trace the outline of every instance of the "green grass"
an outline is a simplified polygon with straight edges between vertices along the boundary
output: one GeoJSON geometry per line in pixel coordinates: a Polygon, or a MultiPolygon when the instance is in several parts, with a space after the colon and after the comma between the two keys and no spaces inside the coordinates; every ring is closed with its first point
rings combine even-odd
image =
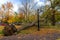
{"type": "Polygon", "coordinates": [[[4,26],[0,26],[0,35],[4,34],[3,33],[4,26]]]}
{"type": "Polygon", "coordinates": [[[3,31],[0,31],[0,34],[3,34],[3,31]]]}

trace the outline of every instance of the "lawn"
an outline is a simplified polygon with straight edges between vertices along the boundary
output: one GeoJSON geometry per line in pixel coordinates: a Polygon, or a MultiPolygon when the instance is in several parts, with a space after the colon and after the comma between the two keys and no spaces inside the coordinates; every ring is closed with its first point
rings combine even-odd
{"type": "MultiPolygon", "coordinates": [[[[60,28],[52,26],[47,26],[49,27],[45,26],[47,27],[41,27],[39,32],[38,30],[37,32],[37,27],[36,26],[32,26],[32,27],[25,29],[19,32],[17,35],[25,35],[29,34],[42,36],[45,35],[47,36],[48,33],[50,37],[51,35],[52,37],[53,32],[55,35],[55,32],[58,36],[58,32],[60,35],[60,28]]],[[[1,38],[5,37],[3,35],[2,29],[3,31],[4,26],[0,26],[0,38],[1,38]]],[[[19,26],[15,25],[17,29],[21,27],[22,26],[19,26]]],[[[59,38],[55,40],[60,40],[60,38],[59,38]]]]}
{"type": "MultiPolygon", "coordinates": [[[[59,31],[60,33],[60,28],[51,26],[47,26],[40,28],[40,32],[39,30],[40,34],[41,32],[45,33],[50,32],[54,32],[59,31]]],[[[37,27],[36,26],[32,26],[32,27],[26,29],[19,32],[19,34],[34,34],[36,31],[38,34],[37,27]]],[[[3,33],[2,31],[4,28],[4,26],[0,26],[0,35],[4,34],[3,33]]],[[[19,26],[15,25],[18,30],[21,26],[19,26]]]]}

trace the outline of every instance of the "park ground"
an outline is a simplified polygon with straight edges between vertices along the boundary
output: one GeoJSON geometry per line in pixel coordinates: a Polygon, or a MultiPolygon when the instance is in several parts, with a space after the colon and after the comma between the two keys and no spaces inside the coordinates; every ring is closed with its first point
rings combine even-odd
{"type": "MultiPolygon", "coordinates": [[[[3,31],[4,26],[0,26],[0,40],[60,40],[60,29],[58,28],[53,27],[55,28],[40,28],[40,31],[37,31],[37,27],[35,26],[28,28],[19,32],[18,34],[10,36],[3,36],[2,29],[3,31]]],[[[15,27],[18,29],[19,27],[20,26],[15,27]]]]}

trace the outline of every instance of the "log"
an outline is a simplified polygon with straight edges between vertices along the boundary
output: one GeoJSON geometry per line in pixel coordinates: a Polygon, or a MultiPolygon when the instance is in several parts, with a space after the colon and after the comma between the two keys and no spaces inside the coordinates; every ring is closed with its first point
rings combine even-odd
{"type": "Polygon", "coordinates": [[[16,31],[19,32],[22,30],[26,29],[35,25],[35,22],[31,22],[33,23],[22,24],[22,27],[21,27],[16,31]]]}

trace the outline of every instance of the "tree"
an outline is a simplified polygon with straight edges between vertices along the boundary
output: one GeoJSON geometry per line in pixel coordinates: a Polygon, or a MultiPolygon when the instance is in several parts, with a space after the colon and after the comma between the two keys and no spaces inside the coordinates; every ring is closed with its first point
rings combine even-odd
{"type": "Polygon", "coordinates": [[[5,18],[5,20],[6,22],[9,18],[9,13],[12,11],[9,11],[13,9],[11,9],[13,6],[11,2],[7,2],[7,4],[2,4],[2,5],[1,9],[2,13],[3,16],[1,16],[5,18]]]}
{"type": "Polygon", "coordinates": [[[27,0],[24,2],[22,1],[23,8],[19,8],[20,11],[24,13],[26,22],[28,19],[28,15],[30,15],[33,11],[35,9],[33,9],[36,4],[35,2],[34,4],[34,0],[27,0]]]}
{"type": "Polygon", "coordinates": [[[4,17],[4,13],[5,7],[2,3],[1,11],[0,9],[0,15],[2,19],[0,20],[2,21],[4,17]]]}
{"type": "Polygon", "coordinates": [[[57,10],[60,5],[60,1],[59,3],[60,0],[47,0],[50,1],[51,6],[50,4],[49,7],[47,10],[49,11],[49,10],[51,11],[47,14],[49,14],[51,18],[52,25],[55,25],[56,21],[55,16],[55,14],[57,10]]]}
{"type": "Polygon", "coordinates": [[[7,12],[6,15],[7,19],[9,19],[9,14],[10,10],[13,10],[11,9],[13,6],[11,2],[7,2],[6,7],[7,12]],[[8,16],[7,17],[7,15],[8,15],[8,16]]]}
{"type": "Polygon", "coordinates": [[[59,3],[60,0],[52,0],[54,1],[50,0],[51,2],[52,14],[52,19],[51,17],[52,25],[55,25],[56,21],[55,20],[55,12],[57,11],[55,9],[58,5],[59,7],[60,1],[59,3]]]}

